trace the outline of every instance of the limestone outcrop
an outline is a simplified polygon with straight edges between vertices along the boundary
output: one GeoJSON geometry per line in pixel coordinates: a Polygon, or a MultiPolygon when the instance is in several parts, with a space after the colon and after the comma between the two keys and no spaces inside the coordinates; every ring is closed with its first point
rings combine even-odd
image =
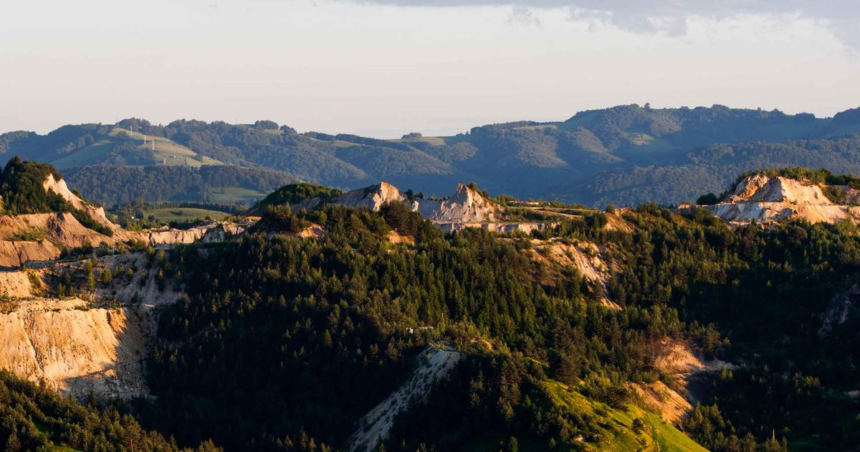
{"type": "Polygon", "coordinates": [[[139,231],[128,231],[113,223],[107,218],[103,207],[94,207],[69,190],[64,180],[49,175],[43,185],[44,189],[60,195],[75,208],[87,212],[94,220],[113,231],[111,236],[100,233],[83,225],[70,212],[58,212],[20,215],[0,215],[0,268],[18,268],[30,262],[43,262],[56,259],[61,255],[62,250],[88,246],[97,247],[101,245],[114,246],[132,241],[140,241],[155,246],[177,244],[187,244],[199,241],[206,242],[223,241],[244,231],[245,226],[223,221],[208,221],[187,229],[163,228],[139,231]]]}
{"type": "Polygon", "coordinates": [[[100,309],[85,309],[87,303],[77,298],[64,300],[52,299],[34,299],[15,302],[13,307],[0,313],[0,366],[34,382],[44,381],[49,387],[81,398],[88,395],[128,398],[146,394],[146,388],[142,369],[149,324],[147,313],[136,308],[100,309]]]}
{"type": "Polygon", "coordinates": [[[384,181],[379,184],[347,192],[336,199],[334,203],[354,207],[366,207],[374,211],[378,211],[385,204],[391,202],[408,202],[408,197],[396,187],[384,181]]]}
{"type": "Polygon", "coordinates": [[[697,206],[710,210],[717,216],[730,223],[737,225],[746,224],[752,221],[765,225],[787,219],[805,220],[814,223],[835,223],[843,221],[860,222],[860,206],[857,202],[860,197],[860,192],[852,188],[841,186],[823,186],[786,177],[771,177],[760,173],[748,177],[740,182],[733,193],[722,202],[713,205],[697,206]],[[828,196],[825,190],[835,193],[839,193],[838,197],[828,196]]]}
{"type": "Polygon", "coordinates": [[[348,440],[347,450],[351,452],[368,452],[376,450],[379,444],[387,438],[394,424],[395,417],[400,413],[408,409],[412,404],[427,401],[434,382],[447,376],[456,366],[463,357],[459,352],[444,344],[427,346],[419,356],[411,379],[385,399],[359,420],[357,430],[348,440]]]}
{"type": "MultiPolygon", "coordinates": [[[[505,208],[496,204],[484,197],[480,192],[465,184],[459,184],[454,195],[445,199],[434,199],[410,198],[396,187],[386,182],[348,192],[336,199],[334,203],[354,207],[366,207],[377,212],[385,204],[391,202],[401,202],[407,205],[412,211],[417,212],[446,232],[454,232],[467,228],[481,228],[500,233],[511,233],[517,231],[528,233],[535,230],[540,230],[554,226],[548,223],[517,221],[505,221],[505,208]]],[[[312,200],[303,204],[318,206],[320,202],[312,200]]]]}
{"type": "Polygon", "coordinates": [[[142,370],[152,321],[151,313],[155,305],[174,302],[183,294],[175,282],[159,280],[147,254],[130,252],[102,256],[97,260],[57,261],[63,250],[77,247],[107,245],[123,249],[122,243],[138,241],[157,247],[177,244],[223,241],[243,232],[246,226],[227,222],[208,221],[187,229],[162,228],[139,231],[128,231],[110,221],[101,207],[92,206],[70,191],[63,180],[49,174],[43,185],[44,190],[61,195],[73,208],[87,212],[95,221],[112,230],[112,235],[106,235],[84,226],[69,211],[21,215],[0,215],[0,369],[7,369],[21,377],[80,398],[92,394],[100,398],[129,398],[148,394],[142,370]],[[86,270],[98,275],[114,275],[94,287],[79,292],[87,301],[78,298],[57,298],[59,282],[64,276],[81,275],[86,270]],[[25,265],[35,268],[21,269],[25,265]]]}

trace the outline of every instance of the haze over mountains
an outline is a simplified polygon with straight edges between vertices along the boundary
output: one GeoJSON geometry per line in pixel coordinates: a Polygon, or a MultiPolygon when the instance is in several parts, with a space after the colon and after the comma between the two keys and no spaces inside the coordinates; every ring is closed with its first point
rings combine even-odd
{"type": "Polygon", "coordinates": [[[445,195],[458,183],[472,181],[495,194],[508,194],[523,198],[550,198],[596,206],[633,205],[644,202],[672,204],[690,200],[705,192],[720,192],[744,170],[791,166],[826,168],[839,173],[860,174],[860,109],[847,110],[829,118],[817,118],[810,114],[789,115],[778,111],[740,110],[721,106],[667,109],[630,105],[578,113],[566,121],[543,123],[528,121],[480,126],[453,137],[426,137],[414,132],[394,141],[339,134],[305,133],[264,120],[248,126],[180,120],[163,126],[136,119],[123,120],[115,125],[69,125],[43,136],[29,132],[13,132],[0,135],[0,154],[51,163],[64,171],[69,184],[91,199],[111,205],[141,198],[148,201],[197,200],[250,203],[282,184],[296,179],[344,188],[355,188],[384,181],[430,195],[445,195]],[[122,170],[104,169],[104,165],[130,167],[122,170]]]}

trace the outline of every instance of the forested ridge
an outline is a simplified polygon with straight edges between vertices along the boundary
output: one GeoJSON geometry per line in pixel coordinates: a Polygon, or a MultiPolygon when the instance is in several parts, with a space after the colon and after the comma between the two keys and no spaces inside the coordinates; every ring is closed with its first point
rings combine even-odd
{"type": "MultiPolygon", "coordinates": [[[[134,249],[146,253],[143,267],[121,269],[119,280],[140,271],[153,276],[159,290],[180,289],[186,294],[173,304],[160,306],[145,368],[150,397],[124,402],[79,404],[2,374],[0,382],[0,443],[20,450],[68,447],[80,450],[124,450],[133,437],[140,450],[221,449],[225,451],[345,451],[363,416],[410,379],[426,347],[447,347],[463,356],[450,373],[434,380],[427,397],[392,415],[393,429],[378,450],[397,451],[638,450],[696,451],[690,439],[715,452],[779,451],[813,449],[854,450],[860,447],[860,400],[854,395],[860,386],[856,352],[860,328],[860,232],[855,225],[785,221],[763,229],[755,224],[732,228],[703,208],[680,212],[645,203],[636,208],[586,211],[531,234],[500,235],[477,228],[446,234],[401,203],[385,204],[379,212],[330,204],[294,211],[289,207],[311,197],[332,199],[340,190],[307,184],[292,184],[278,189],[255,208],[263,218],[235,240],[158,249],[140,242],[134,249]],[[676,376],[656,363],[666,343],[684,344],[707,358],[718,358],[726,365],[695,380],[696,407],[677,425],[689,439],[651,413],[633,388],[654,383],[677,385],[676,376]],[[577,265],[560,265],[538,257],[553,245],[588,244],[585,252],[608,263],[607,281],[587,278],[577,265]],[[324,232],[309,237],[302,233],[313,226],[324,232]]],[[[3,199],[11,213],[37,212],[58,208],[39,183],[53,167],[13,159],[2,174],[3,199]]],[[[87,297],[114,277],[110,272],[95,273],[95,255],[78,270],[61,275],[62,296],[87,297]]],[[[766,173],[821,183],[858,186],[856,177],[789,167],[766,173]]]]}
{"type": "MultiPolygon", "coordinates": [[[[305,133],[268,121],[244,124],[182,120],[159,126],[141,119],[129,119],[110,125],[65,126],[44,136],[22,131],[0,135],[0,153],[61,165],[61,169],[81,167],[73,181],[85,194],[107,204],[124,203],[141,197],[150,202],[170,200],[206,201],[207,189],[217,185],[204,174],[202,180],[192,180],[189,172],[164,170],[164,165],[222,165],[263,169],[300,180],[342,188],[355,188],[385,181],[431,195],[445,195],[457,182],[474,181],[493,192],[527,198],[556,199],[602,207],[608,204],[633,206],[646,202],[673,204],[691,200],[705,192],[717,192],[743,171],[788,166],[822,167],[841,173],[860,173],[858,110],[845,110],[831,118],[817,118],[810,114],[787,114],[777,110],[732,109],[725,106],[655,109],[646,104],[580,112],[565,121],[540,123],[525,121],[479,126],[450,137],[426,137],[414,133],[386,140],[343,134],[305,133]],[[112,170],[122,166],[147,167],[144,173],[112,170]],[[116,175],[125,174],[140,184],[126,184],[116,175]],[[163,179],[176,187],[171,191],[157,186],[163,179]],[[119,187],[119,192],[100,190],[101,186],[119,187]],[[142,143],[156,143],[154,152],[142,143]]],[[[247,181],[240,186],[268,192],[272,189],[247,181]]]]}
{"type": "Polygon", "coordinates": [[[30,161],[22,161],[16,157],[7,162],[0,174],[0,215],[14,215],[44,213],[56,213],[69,212],[84,226],[105,235],[113,236],[112,230],[93,219],[89,213],[76,207],[67,201],[60,195],[51,191],[46,191],[43,186],[49,175],[59,179],[63,176],[51,165],[30,161]]]}
{"type": "Polygon", "coordinates": [[[199,252],[193,246],[155,257],[166,279],[181,274],[190,297],[164,310],[152,364],[152,385],[159,402],[138,407],[144,422],[191,444],[210,437],[228,450],[333,450],[343,447],[357,419],[407,378],[410,361],[429,341],[448,340],[468,356],[450,378],[439,381],[427,404],[416,406],[400,418],[385,450],[475,450],[500,442],[578,450],[584,443],[607,448],[611,438],[602,428],[607,412],[568,412],[557,406],[554,381],[571,386],[573,393],[620,411],[635,401],[624,382],[648,382],[671,378],[653,367],[656,345],[666,336],[695,343],[705,355],[719,357],[738,366],[711,376],[701,404],[682,425],[690,436],[714,451],[784,450],[787,444],[810,443],[842,451],[858,446],[857,401],[846,394],[860,382],[855,362],[857,309],[825,336],[817,334],[832,297],[851,286],[860,261],[860,243],[853,226],[787,224],[765,232],[752,226],[732,230],[704,210],[682,217],[649,204],[622,215],[635,228],[633,233],[605,231],[603,221],[569,220],[537,237],[588,240],[604,245],[619,267],[608,284],[608,296],[624,309],[617,311],[600,306],[593,288],[572,268],[551,284],[541,282],[542,267],[523,252],[531,246],[530,239],[503,239],[481,230],[467,230],[447,237],[409,212],[392,205],[380,213],[334,206],[304,214],[270,208],[265,233],[199,252]],[[309,222],[322,225],[330,233],[318,240],[300,240],[289,235],[309,222]],[[390,228],[415,235],[415,247],[389,244],[385,238],[390,228]],[[281,224],[286,235],[266,239],[281,224]],[[418,326],[433,326],[418,335],[407,331],[418,326]]]}
{"type": "Polygon", "coordinates": [[[175,442],[155,432],[144,430],[132,416],[122,413],[115,407],[109,406],[100,408],[92,401],[88,404],[80,404],[70,399],[63,398],[52,390],[21,380],[4,370],[0,370],[0,444],[5,452],[47,451],[85,451],[120,452],[131,450],[146,452],[220,452],[220,448],[215,447],[210,441],[205,441],[195,448],[179,448],[175,442]]]}

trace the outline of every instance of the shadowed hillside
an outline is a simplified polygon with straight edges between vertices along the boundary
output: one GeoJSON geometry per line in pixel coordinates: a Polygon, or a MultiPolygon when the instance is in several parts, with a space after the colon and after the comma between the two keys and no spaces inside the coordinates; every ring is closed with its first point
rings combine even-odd
{"type": "MultiPolygon", "coordinates": [[[[857,135],[860,125],[857,110],[848,110],[830,118],[817,118],[810,114],[789,115],[779,111],[741,110],[722,106],[666,109],[629,105],[578,113],[566,121],[542,123],[526,121],[481,126],[452,137],[425,137],[413,132],[400,139],[384,140],[344,134],[300,133],[267,120],[248,125],[182,120],[159,126],[140,119],[122,120],[116,126],[98,125],[66,126],[43,136],[27,132],[13,132],[0,136],[0,152],[56,164],[60,169],[93,165],[197,167],[222,164],[272,170],[303,181],[345,188],[364,186],[384,179],[396,185],[433,195],[444,195],[450,186],[471,180],[492,191],[522,197],[557,198],[601,207],[607,204],[634,205],[643,202],[678,203],[729,182],[737,173],[752,169],[798,165],[827,168],[839,172],[860,172],[857,135]]],[[[103,172],[89,171],[81,185],[97,185],[111,177],[103,172]]],[[[177,199],[203,200],[203,194],[163,193],[177,199]]],[[[202,189],[193,184],[185,190],[206,192],[212,184],[204,183],[202,189]]],[[[243,184],[245,190],[266,191],[243,184]]]]}

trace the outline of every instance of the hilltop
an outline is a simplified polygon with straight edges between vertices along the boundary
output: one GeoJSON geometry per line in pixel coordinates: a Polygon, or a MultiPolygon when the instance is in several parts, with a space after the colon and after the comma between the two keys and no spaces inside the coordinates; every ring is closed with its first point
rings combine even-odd
{"type": "Polygon", "coordinates": [[[285,186],[259,203],[260,207],[286,203],[294,210],[322,207],[327,204],[335,204],[358,208],[364,207],[374,211],[380,211],[387,203],[398,203],[406,205],[411,211],[420,213],[426,219],[448,231],[471,226],[489,228],[495,225],[504,226],[503,215],[504,208],[490,200],[473,185],[458,184],[454,196],[438,199],[424,199],[423,195],[416,195],[412,193],[406,193],[384,181],[381,183],[343,193],[305,184],[285,186]]]}
{"type": "Polygon", "coordinates": [[[53,260],[70,251],[95,247],[124,248],[130,244],[139,243],[154,245],[189,242],[200,239],[207,235],[217,235],[232,227],[221,223],[209,222],[181,230],[166,228],[146,230],[127,230],[112,222],[107,216],[103,207],[92,204],[70,190],[59,172],[50,165],[27,161],[14,158],[7,163],[0,174],[0,267],[19,267],[31,262],[45,262],[53,260]]]}
{"type": "Polygon", "coordinates": [[[763,170],[746,174],[736,181],[732,188],[720,197],[710,195],[699,198],[698,203],[722,219],[734,225],[741,225],[753,222],[766,226],[784,220],[800,220],[812,223],[839,223],[845,221],[856,223],[860,222],[860,179],[852,176],[837,176],[825,170],[813,171],[800,168],[783,168],[785,169],[763,170]]]}
{"type": "MultiPolygon", "coordinates": [[[[703,191],[717,191],[742,171],[787,166],[825,167],[835,171],[860,173],[860,120],[853,109],[826,119],[807,114],[792,115],[777,111],[732,109],[725,106],[655,109],[648,106],[626,105],[577,113],[567,120],[554,122],[523,121],[475,127],[457,136],[433,137],[409,134],[400,139],[377,139],[346,134],[302,133],[270,121],[242,124],[182,120],[159,126],[140,119],[126,119],[114,125],[65,126],[44,136],[18,131],[0,136],[0,154],[15,155],[59,165],[64,168],[98,165],[144,166],[149,171],[163,171],[164,166],[190,167],[225,165],[273,171],[302,181],[348,189],[365,186],[380,180],[440,197],[458,183],[471,180],[492,191],[524,198],[556,199],[602,207],[607,204],[634,205],[645,202],[676,203],[690,200],[703,191]]],[[[81,183],[86,196],[105,196],[92,189],[106,181],[111,185],[123,184],[110,172],[80,170],[83,179],[91,178],[95,183],[81,183]]],[[[161,201],[128,183],[123,189],[150,201],[161,201]]],[[[266,192],[272,189],[242,185],[244,189],[266,192]]]]}

